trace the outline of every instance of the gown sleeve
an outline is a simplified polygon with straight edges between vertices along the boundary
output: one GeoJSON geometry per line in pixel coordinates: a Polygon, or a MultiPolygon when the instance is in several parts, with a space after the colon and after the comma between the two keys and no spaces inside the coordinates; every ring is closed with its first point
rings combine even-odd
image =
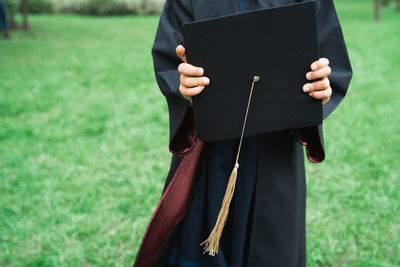
{"type": "MultiPolygon", "coordinates": [[[[334,5],[333,0],[317,0],[317,27],[320,58],[324,57],[329,59],[332,71],[329,77],[331,83],[332,93],[330,101],[323,106],[323,119],[327,118],[339,104],[345,96],[352,77],[352,70],[345,43],[340,23],[334,5]]],[[[307,155],[310,161],[315,162],[320,162],[324,160],[325,156],[322,133],[322,125],[302,128],[297,129],[297,135],[299,142],[306,146],[307,155]]]]}
{"type": "Polygon", "coordinates": [[[185,155],[191,152],[197,140],[194,125],[192,109],[189,102],[179,93],[180,75],[177,69],[182,62],[176,54],[176,47],[181,44],[183,45],[183,37],[181,29],[181,25],[186,22],[192,21],[191,0],[167,0],[160,19],[152,52],[155,73],[157,82],[161,91],[166,98],[168,106],[170,122],[170,138],[169,147],[171,152],[179,156],[185,155]]]}

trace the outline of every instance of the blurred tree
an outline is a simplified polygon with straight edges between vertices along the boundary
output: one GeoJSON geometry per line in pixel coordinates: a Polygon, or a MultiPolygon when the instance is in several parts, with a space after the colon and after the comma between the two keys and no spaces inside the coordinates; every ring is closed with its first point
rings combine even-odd
{"type": "MultiPolygon", "coordinates": [[[[380,19],[379,10],[379,1],[375,0],[375,19],[378,20],[380,19]]],[[[382,6],[388,6],[392,1],[392,0],[382,0],[382,6]]],[[[393,0],[396,4],[396,10],[399,11],[400,11],[400,0],[393,0]]]]}
{"type": "Polygon", "coordinates": [[[4,0],[5,3],[8,8],[8,13],[9,19],[8,17],[9,24],[8,22],[9,28],[10,29],[14,29],[18,28],[18,24],[15,19],[15,15],[20,5],[20,1],[18,0],[4,0]]]}
{"type": "Polygon", "coordinates": [[[19,27],[19,26],[15,19],[15,15],[17,12],[21,12],[23,16],[22,28],[24,29],[28,29],[29,27],[28,18],[29,4],[30,0],[4,0],[4,1],[8,8],[9,12],[9,21],[10,29],[15,29],[19,27]]]}
{"type": "MultiPolygon", "coordinates": [[[[396,3],[396,10],[399,11],[400,11],[400,0],[394,0],[392,1],[396,3]]],[[[388,6],[392,0],[382,0],[382,6],[388,6]]]]}
{"type": "Polygon", "coordinates": [[[23,16],[23,21],[22,28],[26,30],[29,28],[28,17],[28,0],[21,0],[21,9],[23,16]]]}
{"type": "Polygon", "coordinates": [[[375,0],[374,3],[375,3],[374,8],[375,20],[378,21],[380,20],[380,2],[382,1],[378,0],[375,0]]]}

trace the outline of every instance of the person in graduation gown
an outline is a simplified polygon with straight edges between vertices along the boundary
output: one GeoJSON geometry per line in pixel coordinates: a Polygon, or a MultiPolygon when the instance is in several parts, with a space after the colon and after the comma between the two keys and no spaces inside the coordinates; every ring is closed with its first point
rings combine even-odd
{"type": "Polygon", "coordinates": [[[7,38],[9,37],[9,31],[7,23],[7,8],[3,0],[0,0],[0,31],[3,30],[4,30],[4,37],[7,38]]]}
{"type": "MultiPolygon", "coordinates": [[[[306,190],[303,145],[310,162],[322,162],[325,156],[322,137],[322,125],[262,134],[244,139],[235,191],[230,208],[228,219],[221,238],[219,253],[214,256],[204,254],[200,243],[205,240],[214,226],[226,188],[238,143],[236,139],[205,143],[197,138],[189,97],[200,93],[210,81],[207,77],[202,77],[204,70],[186,63],[181,25],[187,22],[298,2],[294,0],[235,0],[225,1],[203,0],[167,0],[161,17],[152,52],[157,82],[168,103],[170,118],[170,149],[173,154],[169,173],[167,177],[162,197],[143,238],[134,266],[215,266],[219,267],[260,266],[306,266],[305,216],[306,190]]],[[[317,0],[316,4],[319,48],[321,59],[310,64],[309,83],[299,90],[310,93],[310,97],[322,99],[324,120],[337,107],[345,95],[352,76],[352,71],[338,18],[332,0],[317,0]]]]}

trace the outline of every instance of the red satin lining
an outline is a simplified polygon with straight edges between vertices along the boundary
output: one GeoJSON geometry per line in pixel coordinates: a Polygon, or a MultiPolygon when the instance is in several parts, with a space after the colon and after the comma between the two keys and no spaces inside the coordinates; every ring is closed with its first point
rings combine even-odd
{"type": "Polygon", "coordinates": [[[298,142],[306,147],[306,151],[307,157],[310,161],[314,163],[318,163],[322,162],[325,158],[325,153],[324,148],[322,144],[321,139],[318,128],[318,126],[308,126],[310,127],[305,127],[296,129],[297,138],[298,142]]]}
{"type": "Polygon", "coordinates": [[[195,182],[197,168],[199,164],[204,142],[198,140],[196,146],[193,147],[191,153],[182,158],[181,162],[175,174],[163,195],[152,217],[145,233],[133,267],[150,267],[158,257],[171,234],[173,230],[185,215],[190,205],[193,186],[195,182]]]}
{"type": "Polygon", "coordinates": [[[196,144],[197,140],[197,134],[195,128],[192,108],[188,105],[185,113],[182,119],[179,127],[174,135],[171,140],[169,147],[169,151],[179,156],[184,156],[191,152],[191,151],[196,144]]]}
{"type": "Polygon", "coordinates": [[[145,233],[134,263],[133,267],[150,267],[158,257],[173,230],[185,215],[190,204],[190,198],[196,176],[196,171],[198,167],[204,143],[198,139],[195,129],[192,108],[188,105],[185,113],[179,126],[170,143],[169,148],[172,153],[183,157],[179,166],[153,214],[145,233]]]}

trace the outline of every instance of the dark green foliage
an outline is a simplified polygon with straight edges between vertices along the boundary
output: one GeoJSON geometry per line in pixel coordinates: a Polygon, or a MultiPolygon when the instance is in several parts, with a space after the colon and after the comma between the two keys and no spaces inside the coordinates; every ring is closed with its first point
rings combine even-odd
{"type": "MultiPolygon", "coordinates": [[[[166,0],[91,0],[62,0],[64,1],[56,0],[28,0],[29,8],[30,13],[52,13],[56,12],[65,13],[72,13],[92,15],[114,15],[137,14],[154,14],[160,12],[166,0]]],[[[16,10],[20,10],[22,5],[21,4],[23,0],[5,0],[9,7],[16,10]]]]}
{"type": "Polygon", "coordinates": [[[53,13],[54,11],[54,6],[51,0],[29,0],[28,5],[29,3],[29,12],[32,13],[53,13]]]}

